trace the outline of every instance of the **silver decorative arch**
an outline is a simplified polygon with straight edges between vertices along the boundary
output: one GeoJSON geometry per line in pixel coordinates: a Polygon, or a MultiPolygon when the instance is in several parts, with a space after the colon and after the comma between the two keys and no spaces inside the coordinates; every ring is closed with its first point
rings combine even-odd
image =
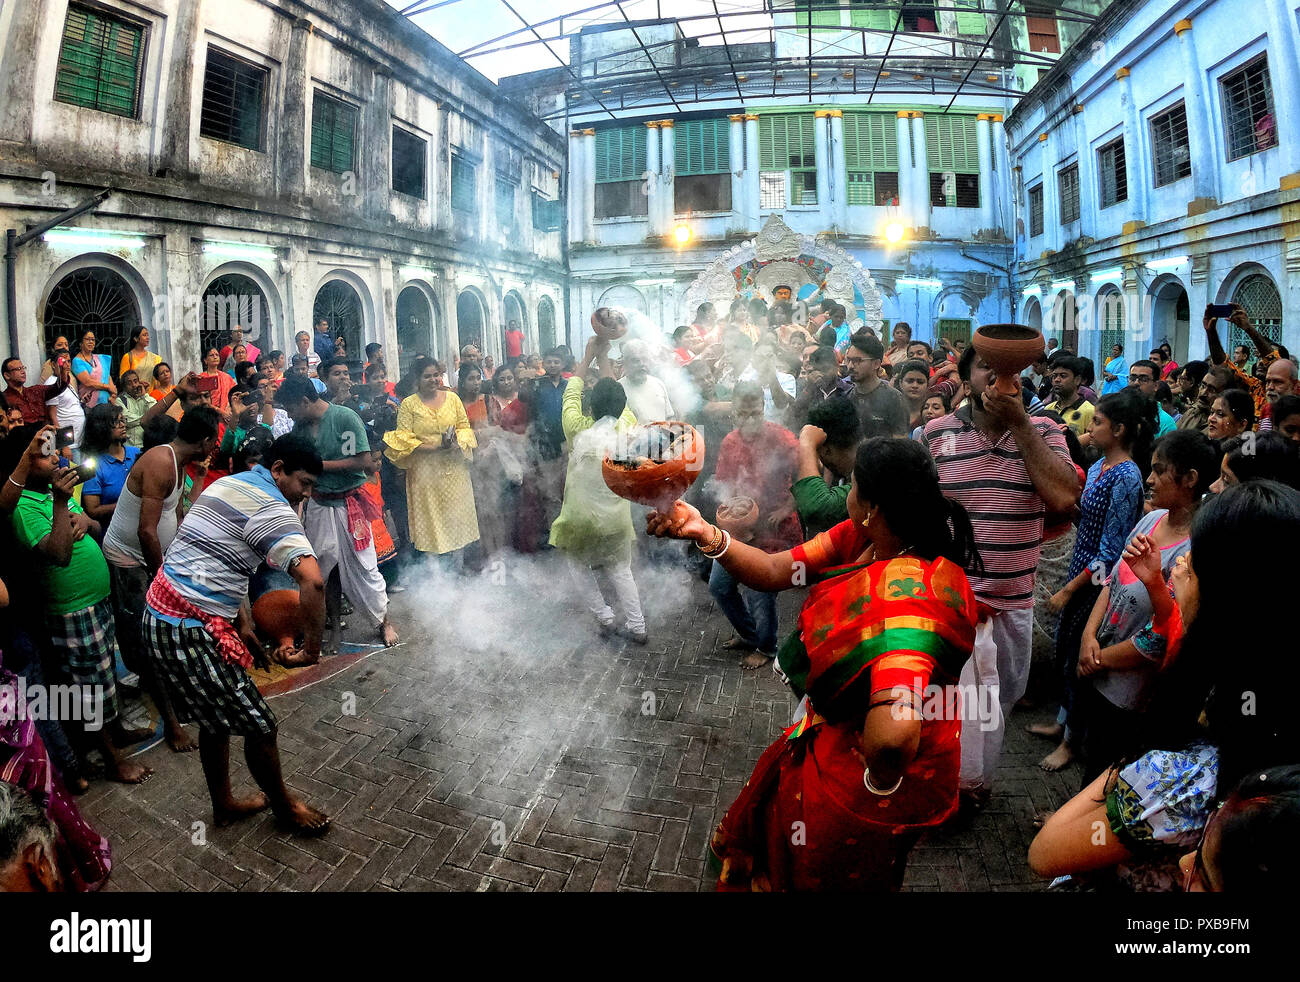
{"type": "Polygon", "coordinates": [[[853,327],[866,326],[878,333],[882,327],[882,298],[869,270],[838,245],[826,240],[797,233],[788,227],[780,215],[773,213],[755,238],[735,245],[716,256],[687,288],[684,301],[688,316],[699,304],[708,301],[723,310],[737,297],[736,268],[747,265],[756,266],[752,279],[756,287],[771,289],[773,276],[763,274],[771,266],[780,271],[778,278],[788,281],[792,266],[798,265],[800,257],[812,257],[828,265],[823,295],[842,304],[851,311],[855,309],[854,288],[862,296],[864,316],[851,322],[853,327]]]}

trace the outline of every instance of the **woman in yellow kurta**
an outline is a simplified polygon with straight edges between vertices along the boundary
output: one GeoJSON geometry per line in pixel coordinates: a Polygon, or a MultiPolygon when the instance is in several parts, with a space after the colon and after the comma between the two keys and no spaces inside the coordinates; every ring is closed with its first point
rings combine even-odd
{"type": "Polygon", "coordinates": [[[415,548],[422,552],[444,555],[461,549],[480,538],[469,465],[477,441],[459,396],[443,387],[443,368],[433,359],[420,358],[413,367],[418,376],[417,391],[402,402],[398,411],[397,428],[384,436],[386,456],[406,473],[410,534],[415,548]]]}
{"type": "Polygon", "coordinates": [[[119,377],[129,371],[136,371],[140,378],[147,383],[152,379],[153,370],[162,360],[160,355],[148,350],[150,335],[147,328],[140,326],[133,330],[130,336],[130,349],[121,357],[119,377]]]}

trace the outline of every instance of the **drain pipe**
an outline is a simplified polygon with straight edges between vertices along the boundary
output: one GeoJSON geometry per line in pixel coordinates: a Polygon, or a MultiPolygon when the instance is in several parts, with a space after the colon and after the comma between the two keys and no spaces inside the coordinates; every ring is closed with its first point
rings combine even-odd
{"type": "Polygon", "coordinates": [[[16,266],[18,249],[55,227],[66,223],[94,209],[115,191],[110,187],[97,192],[92,198],[38,225],[29,228],[21,234],[11,228],[6,230],[4,260],[5,266],[6,314],[10,356],[17,356],[19,344],[17,318],[17,289],[16,266]]]}

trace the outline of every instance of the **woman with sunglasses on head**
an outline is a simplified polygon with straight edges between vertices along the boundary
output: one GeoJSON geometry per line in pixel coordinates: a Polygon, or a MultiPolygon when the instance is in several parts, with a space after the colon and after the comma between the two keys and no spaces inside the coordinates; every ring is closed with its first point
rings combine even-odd
{"type": "Polygon", "coordinates": [[[1295,846],[1300,839],[1300,765],[1292,764],[1249,773],[1211,815],[1195,850],[1184,855],[1179,862],[1186,892],[1225,892],[1256,897],[1279,893],[1290,888],[1300,876],[1300,850],[1295,846]]]}
{"type": "MultiPolygon", "coordinates": [[[[1300,492],[1273,481],[1259,480],[1235,486],[1208,499],[1192,522],[1190,552],[1177,561],[1167,586],[1162,573],[1159,548],[1145,536],[1135,537],[1124,552],[1125,561],[1146,587],[1153,611],[1150,629],[1164,639],[1165,653],[1133,743],[1140,748],[1105,771],[1045,822],[1029,851],[1029,865],[1044,878],[1096,871],[1152,855],[1151,847],[1174,846],[1190,849],[1200,842],[1217,802],[1249,774],[1293,762],[1300,756],[1300,714],[1295,713],[1290,685],[1278,684],[1294,675],[1291,652],[1278,643],[1275,618],[1242,615],[1242,577],[1274,555],[1294,555],[1300,548],[1300,492]],[[1099,823],[1115,834],[1096,836],[1099,823]]],[[[1294,605],[1294,587],[1286,576],[1254,576],[1249,578],[1251,609],[1281,612],[1294,605]]]]}

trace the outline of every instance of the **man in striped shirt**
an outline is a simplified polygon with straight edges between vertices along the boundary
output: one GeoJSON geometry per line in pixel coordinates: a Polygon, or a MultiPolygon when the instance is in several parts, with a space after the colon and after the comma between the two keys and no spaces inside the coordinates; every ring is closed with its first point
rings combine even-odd
{"type": "Polygon", "coordinates": [[[1062,432],[1048,419],[1027,414],[1017,378],[1014,397],[995,390],[995,373],[970,346],[959,361],[959,376],[970,385],[971,397],[956,413],[933,420],[925,427],[923,441],[936,461],[943,495],[962,504],[970,515],[984,570],[967,574],[982,612],[974,649],[961,675],[962,692],[977,694],[977,707],[998,705],[994,719],[972,719],[968,711],[963,723],[960,782],[965,800],[978,809],[987,801],[1001,749],[1007,711],[1024,695],[1031,658],[1035,570],[1039,560],[1045,513],[1067,512],[1079,498],[1078,479],[1062,432]],[[975,688],[992,690],[987,696],[975,688]]]}

